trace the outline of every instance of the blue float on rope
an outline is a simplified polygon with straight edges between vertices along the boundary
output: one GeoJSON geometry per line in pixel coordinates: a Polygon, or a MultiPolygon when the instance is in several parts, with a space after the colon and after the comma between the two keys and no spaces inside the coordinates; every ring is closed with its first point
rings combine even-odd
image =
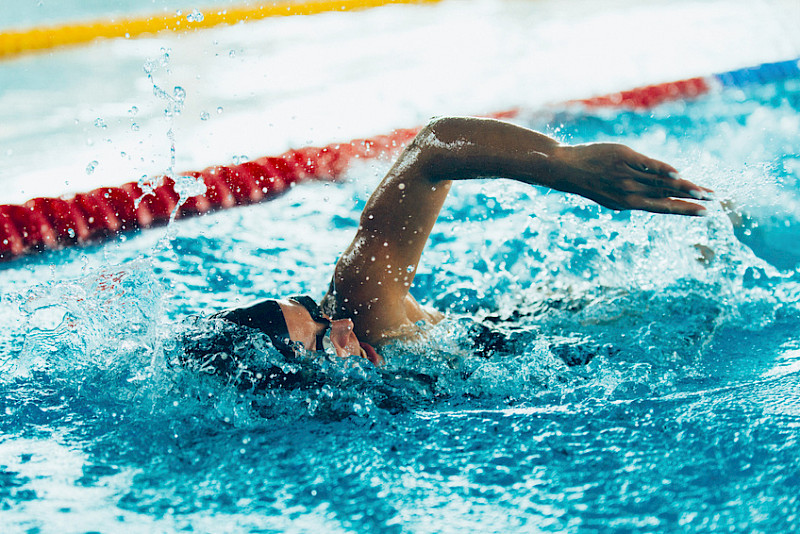
{"type": "Polygon", "coordinates": [[[800,76],[800,59],[791,60],[772,63],[767,63],[754,67],[739,69],[723,73],[715,74],[714,76],[724,87],[738,87],[758,83],[767,83],[779,81],[800,76]]]}

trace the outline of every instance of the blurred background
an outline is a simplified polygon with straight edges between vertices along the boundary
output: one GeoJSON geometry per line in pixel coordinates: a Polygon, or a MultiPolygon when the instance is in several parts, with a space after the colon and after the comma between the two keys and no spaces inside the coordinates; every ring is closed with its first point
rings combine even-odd
{"type": "MultiPolygon", "coordinates": [[[[36,196],[51,196],[137,180],[141,177],[196,169],[280,153],[288,148],[348,140],[421,124],[431,116],[447,114],[483,114],[514,108],[533,111],[553,103],[800,56],[800,4],[795,0],[655,1],[521,0],[448,0],[417,5],[391,5],[362,11],[273,18],[187,33],[165,32],[136,39],[114,39],[11,57],[0,61],[0,203],[19,203],[36,196]]],[[[45,0],[25,2],[1,0],[0,31],[145,15],[178,15],[191,20],[242,2],[157,0],[45,0]]]]}

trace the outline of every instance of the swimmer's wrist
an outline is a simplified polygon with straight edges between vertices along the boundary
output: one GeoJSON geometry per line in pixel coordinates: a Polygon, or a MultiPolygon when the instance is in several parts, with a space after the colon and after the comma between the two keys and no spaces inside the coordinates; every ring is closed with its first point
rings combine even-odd
{"type": "Polygon", "coordinates": [[[579,167],[576,162],[577,155],[575,150],[576,146],[562,143],[556,143],[551,147],[544,164],[540,178],[540,185],[556,189],[560,191],[572,193],[578,193],[580,188],[576,187],[576,179],[579,174],[579,167]]]}

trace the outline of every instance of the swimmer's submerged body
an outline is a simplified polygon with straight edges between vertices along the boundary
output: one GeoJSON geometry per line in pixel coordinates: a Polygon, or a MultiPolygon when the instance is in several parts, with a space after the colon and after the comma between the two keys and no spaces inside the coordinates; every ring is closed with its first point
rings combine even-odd
{"type": "Polygon", "coordinates": [[[252,328],[265,333],[280,352],[288,353],[301,346],[308,351],[322,350],[327,339],[339,357],[360,356],[379,366],[383,364],[379,346],[393,340],[411,338],[420,335],[419,323],[435,324],[445,317],[441,312],[421,306],[409,293],[422,252],[454,180],[504,178],[579,195],[613,210],[635,209],[659,213],[698,216],[706,213],[699,201],[710,200],[711,191],[679,177],[676,168],[638,153],[623,145],[607,143],[565,145],[541,133],[505,122],[488,119],[450,117],[434,119],[409,144],[370,197],[362,213],[356,236],[337,262],[329,288],[319,306],[309,297],[262,301],[251,306],[222,312],[213,316],[229,324],[252,328]]]}

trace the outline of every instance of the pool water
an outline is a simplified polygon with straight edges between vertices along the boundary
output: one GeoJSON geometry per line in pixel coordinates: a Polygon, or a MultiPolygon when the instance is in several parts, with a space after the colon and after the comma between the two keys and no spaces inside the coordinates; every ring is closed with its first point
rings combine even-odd
{"type": "Polygon", "coordinates": [[[388,347],[386,368],[316,356],[288,360],[272,353],[259,336],[251,336],[238,350],[308,377],[298,388],[250,392],[176,364],[180,338],[194,316],[260,298],[302,293],[322,296],[338,254],[354,235],[358,213],[390,162],[366,162],[352,168],[343,184],[303,184],[271,203],[203,216],[82,250],[67,250],[18,261],[1,270],[0,345],[0,516],[11,531],[406,532],[691,532],[710,531],[789,532],[800,521],[800,250],[800,141],[800,79],[720,92],[642,112],[561,107],[523,117],[519,122],[571,142],[616,140],[673,163],[688,178],[715,189],[717,198],[708,217],[693,219],[606,210],[574,197],[504,181],[456,184],[431,238],[412,291],[418,299],[449,313],[424,341],[388,347]],[[509,339],[503,350],[480,356],[469,332],[475,321],[489,326],[509,339]]]}

